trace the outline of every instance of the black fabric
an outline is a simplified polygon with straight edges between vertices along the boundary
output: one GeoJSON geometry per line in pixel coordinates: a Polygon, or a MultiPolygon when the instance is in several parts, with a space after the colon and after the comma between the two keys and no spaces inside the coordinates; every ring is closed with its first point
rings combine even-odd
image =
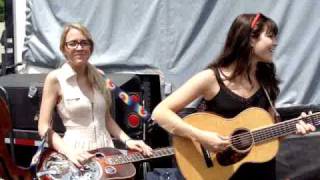
{"type": "Polygon", "coordinates": [[[152,171],[147,173],[146,180],[184,180],[183,176],[181,174],[178,170],[177,168],[156,168],[152,171]]]}
{"type": "Polygon", "coordinates": [[[319,154],[320,142],[320,134],[317,132],[312,135],[300,136],[294,136],[285,138],[281,143],[280,147],[279,152],[276,159],[276,169],[277,179],[282,180],[320,180],[320,158],[319,154]]]}
{"type": "Polygon", "coordinates": [[[242,165],[237,171],[230,179],[231,180],[275,180],[276,178],[276,162],[274,157],[272,160],[264,163],[247,163],[242,165]]]}
{"type": "Polygon", "coordinates": [[[208,101],[205,101],[205,110],[213,112],[226,118],[231,118],[235,116],[241,112],[242,111],[250,107],[259,107],[267,110],[270,106],[267,98],[264,93],[263,89],[261,88],[254,94],[250,97],[248,98],[244,98],[236,94],[226,87],[221,78],[219,73],[217,69],[214,69],[215,75],[219,84],[220,88],[220,90],[216,96],[212,99],[208,101]]]}
{"type": "MultiPolygon", "coordinates": [[[[217,69],[214,69],[215,75],[220,86],[220,90],[216,96],[212,99],[208,101],[204,100],[205,104],[205,111],[213,112],[226,118],[231,118],[235,116],[244,110],[250,107],[258,107],[262,108],[266,110],[268,109],[270,105],[267,98],[264,93],[263,89],[261,88],[254,94],[248,98],[244,98],[234,93],[229,89],[224,84],[217,69]]],[[[272,159],[271,161],[263,163],[247,163],[242,165],[238,170],[231,178],[231,180],[256,179],[264,179],[269,180],[276,179],[275,170],[275,159],[272,159]]]]}

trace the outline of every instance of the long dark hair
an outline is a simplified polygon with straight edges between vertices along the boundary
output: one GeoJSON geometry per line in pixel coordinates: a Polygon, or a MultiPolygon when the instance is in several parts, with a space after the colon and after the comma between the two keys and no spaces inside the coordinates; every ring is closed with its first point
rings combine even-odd
{"type": "MultiPolygon", "coordinates": [[[[266,26],[267,30],[267,34],[271,34],[273,36],[277,36],[278,30],[276,23],[271,19],[260,13],[259,17],[253,27],[251,27],[254,20],[257,16],[257,14],[242,14],[237,17],[234,21],[231,26],[223,49],[221,53],[214,62],[209,65],[208,68],[216,68],[227,67],[234,63],[235,67],[235,71],[226,79],[232,80],[238,76],[243,74],[247,75],[250,83],[252,82],[249,75],[251,64],[250,57],[252,53],[252,48],[250,44],[250,38],[258,38],[263,31],[266,26]]],[[[256,74],[256,78],[260,85],[265,87],[269,93],[273,102],[279,94],[279,86],[278,88],[279,81],[276,75],[275,67],[274,63],[267,63],[259,62],[257,65],[256,74]]]]}

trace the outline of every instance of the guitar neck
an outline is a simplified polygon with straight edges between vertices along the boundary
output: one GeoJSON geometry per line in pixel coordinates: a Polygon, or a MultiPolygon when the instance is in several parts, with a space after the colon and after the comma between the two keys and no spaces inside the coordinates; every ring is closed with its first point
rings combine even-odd
{"type": "Polygon", "coordinates": [[[265,142],[266,141],[276,138],[288,135],[296,132],[296,124],[301,120],[305,122],[313,125],[317,127],[318,126],[320,125],[320,112],[302,117],[301,117],[289,120],[282,122],[269,126],[259,129],[252,131],[253,139],[256,144],[265,142]]]}
{"type": "Polygon", "coordinates": [[[174,151],[172,147],[167,147],[165,148],[159,148],[152,151],[152,155],[150,156],[143,156],[141,153],[137,152],[131,153],[127,155],[122,155],[124,154],[118,155],[114,155],[107,158],[107,162],[111,165],[123,164],[128,163],[136,162],[144,160],[153,159],[162,157],[169,156],[174,154],[174,151]]]}

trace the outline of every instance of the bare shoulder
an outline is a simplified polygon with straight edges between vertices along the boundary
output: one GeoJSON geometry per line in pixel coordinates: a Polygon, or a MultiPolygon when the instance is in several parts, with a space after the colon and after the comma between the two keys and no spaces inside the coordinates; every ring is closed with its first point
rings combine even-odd
{"type": "Polygon", "coordinates": [[[198,73],[199,76],[205,78],[203,79],[211,81],[215,80],[215,75],[213,70],[211,69],[207,69],[205,70],[204,70],[198,73]]]}
{"type": "Polygon", "coordinates": [[[208,69],[199,72],[191,77],[190,79],[179,88],[180,89],[179,93],[189,92],[187,93],[192,94],[193,94],[197,96],[207,96],[208,92],[211,91],[213,85],[216,84],[216,82],[213,70],[208,69]]]}
{"type": "Polygon", "coordinates": [[[196,81],[199,88],[201,88],[202,93],[205,99],[210,99],[216,95],[220,88],[215,75],[214,71],[211,69],[208,69],[204,70],[195,75],[195,77],[194,81],[196,81]]]}
{"type": "Polygon", "coordinates": [[[60,92],[60,87],[57,76],[59,72],[57,69],[55,70],[54,70],[48,73],[48,75],[46,77],[44,85],[44,89],[51,92],[58,92],[56,93],[60,92]]]}
{"type": "Polygon", "coordinates": [[[45,83],[53,83],[53,84],[58,82],[57,75],[59,73],[57,69],[55,70],[54,70],[48,73],[45,80],[45,83]]]}
{"type": "Polygon", "coordinates": [[[196,82],[204,87],[208,87],[217,82],[215,75],[213,71],[214,70],[209,69],[205,69],[207,70],[204,70],[196,74],[192,79],[196,82]]]}

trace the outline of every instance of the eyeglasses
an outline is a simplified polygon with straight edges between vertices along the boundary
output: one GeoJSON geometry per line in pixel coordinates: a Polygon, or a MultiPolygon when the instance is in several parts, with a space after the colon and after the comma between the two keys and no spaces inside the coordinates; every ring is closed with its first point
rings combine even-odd
{"type": "Polygon", "coordinates": [[[67,48],[72,49],[76,49],[79,45],[83,48],[87,48],[91,47],[91,42],[88,40],[79,40],[81,41],[77,40],[73,40],[71,41],[65,42],[67,48]]]}

